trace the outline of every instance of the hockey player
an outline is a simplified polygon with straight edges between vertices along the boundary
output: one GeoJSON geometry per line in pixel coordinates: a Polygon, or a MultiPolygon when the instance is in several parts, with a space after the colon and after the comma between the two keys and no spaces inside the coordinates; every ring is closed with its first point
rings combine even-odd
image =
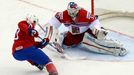
{"type": "MultiPolygon", "coordinates": [[[[47,23],[51,25],[54,27],[54,28],[58,30],[58,29],[61,25],[65,25],[68,29],[68,31],[66,31],[61,34],[59,34],[58,38],[54,39],[54,45],[58,47],[57,48],[61,46],[76,46],[80,44],[84,44],[82,45],[92,51],[100,53],[109,54],[117,56],[123,56],[127,54],[127,52],[120,43],[118,43],[112,40],[109,40],[105,38],[108,33],[108,31],[104,29],[104,28],[100,26],[100,22],[99,21],[98,16],[91,15],[88,11],[80,7],[74,2],[70,2],[67,7],[67,10],[65,10],[62,12],[57,12],[55,16],[47,23]]],[[[63,53],[63,51],[62,49],[58,51],[62,53],[63,53]]]]}
{"type": "Polygon", "coordinates": [[[35,16],[30,16],[32,17],[27,17],[26,20],[20,21],[18,24],[18,28],[15,34],[14,45],[13,43],[12,51],[13,57],[17,60],[22,61],[26,60],[27,61],[32,65],[36,66],[38,69],[43,70],[44,67],[44,65],[49,73],[49,75],[58,75],[58,73],[53,63],[49,57],[40,49],[43,48],[48,44],[49,40],[50,39],[46,38],[40,42],[39,40],[39,42],[34,40],[35,37],[39,37],[38,32],[34,29],[36,24],[37,24],[38,20],[35,16]]]}

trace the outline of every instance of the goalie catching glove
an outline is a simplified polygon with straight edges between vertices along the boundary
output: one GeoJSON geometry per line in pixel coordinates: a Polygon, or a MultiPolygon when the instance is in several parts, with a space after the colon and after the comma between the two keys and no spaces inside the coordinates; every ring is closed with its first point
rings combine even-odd
{"type": "Polygon", "coordinates": [[[94,28],[92,32],[93,32],[93,33],[97,38],[98,39],[105,39],[105,37],[108,33],[108,30],[107,30],[102,27],[100,29],[94,28]]]}

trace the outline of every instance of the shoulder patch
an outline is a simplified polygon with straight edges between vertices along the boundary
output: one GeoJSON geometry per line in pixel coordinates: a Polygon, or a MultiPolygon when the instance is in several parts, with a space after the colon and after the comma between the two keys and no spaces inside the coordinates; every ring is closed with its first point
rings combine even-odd
{"type": "Polygon", "coordinates": [[[56,18],[61,20],[62,18],[63,20],[63,13],[61,12],[57,12],[55,16],[56,18]]]}

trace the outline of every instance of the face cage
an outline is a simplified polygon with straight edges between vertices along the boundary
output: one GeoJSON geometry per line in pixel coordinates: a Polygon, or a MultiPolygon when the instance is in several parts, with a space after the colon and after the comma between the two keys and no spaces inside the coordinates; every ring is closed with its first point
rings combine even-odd
{"type": "Polygon", "coordinates": [[[78,13],[79,9],[78,11],[78,7],[77,9],[71,8],[67,10],[69,15],[72,17],[76,17],[78,13]]]}

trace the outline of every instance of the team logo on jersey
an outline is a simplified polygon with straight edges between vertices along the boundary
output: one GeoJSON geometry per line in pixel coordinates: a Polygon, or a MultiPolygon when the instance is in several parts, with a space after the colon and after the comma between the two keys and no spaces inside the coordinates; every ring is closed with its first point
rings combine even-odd
{"type": "Polygon", "coordinates": [[[72,27],[72,33],[80,33],[80,31],[79,27],[73,26],[72,27]]]}
{"type": "Polygon", "coordinates": [[[23,49],[23,46],[18,46],[17,48],[16,46],[16,51],[19,50],[23,49]]]}

